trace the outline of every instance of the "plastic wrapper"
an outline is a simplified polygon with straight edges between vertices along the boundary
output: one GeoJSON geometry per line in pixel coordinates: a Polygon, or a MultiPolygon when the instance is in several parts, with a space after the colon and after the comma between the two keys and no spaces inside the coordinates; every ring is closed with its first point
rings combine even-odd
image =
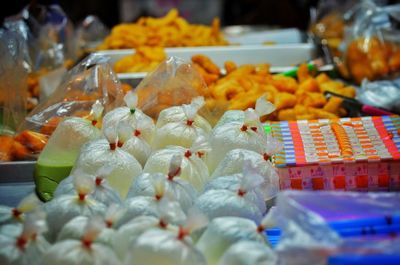
{"type": "MultiPolygon", "coordinates": [[[[178,209],[178,211],[176,211],[175,205],[171,204],[168,200],[163,200],[159,206],[158,213],[158,217],[150,216],[140,216],[133,219],[120,227],[113,238],[113,246],[120,259],[124,260],[127,255],[128,251],[133,244],[136,239],[142,234],[148,230],[155,229],[162,229],[178,232],[178,227],[174,225],[171,221],[176,221],[182,217],[176,218],[181,214],[178,209]]],[[[180,223],[184,221],[184,218],[178,221],[180,223]]]]}
{"type": "MultiPolygon", "coordinates": [[[[203,96],[207,98],[209,91],[203,79],[192,64],[176,57],[169,57],[166,61],[159,65],[157,69],[146,77],[138,86],[136,90],[139,99],[138,103],[138,107],[144,112],[157,121],[160,112],[165,109],[175,106],[179,106],[190,103],[192,99],[198,96],[203,96]]],[[[223,108],[209,108],[211,105],[206,101],[206,107],[203,107],[198,113],[212,124],[217,119],[220,117],[223,108]]]]}
{"type": "Polygon", "coordinates": [[[93,15],[89,15],[78,25],[76,31],[77,45],[79,50],[82,55],[92,52],[96,50],[96,48],[109,33],[109,30],[102,22],[98,17],[93,15]]]}
{"type": "Polygon", "coordinates": [[[49,227],[49,231],[46,235],[50,242],[54,242],[63,225],[74,218],[81,215],[86,216],[91,216],[102,215],[106,210],[106,206],[103,204],[92,199],[90,195],[94,188],[94,183],[88,178],[81,178],[75,180],[74,186],[75,184],[76,193],[73,195],[63,195],[52,200],[44,205],[44,209],[47,214],[47,222],[49,227]]]}
{"type": "Polygon", "coordinates": [[[103,119],[103,130],[109,128],[116,128],[120,122],[124,121],[128,123],[135,131],[135,136],[145,140],[149,144],[151,144],[153,139],[155,128],[154,121],[150,117],[143,113],[141,109],[138,106],[138,97],[136,92],[130,91],[125,95],[124,100],[127,107],[122,107],[116,108],[112,110],[105,115],[103,119]]]}
{"type": "Polygon", "coordinates": [[[276,170],[270,161],[270,157],[278,152],[282,147],[282,143],[274,138],[269,133],[265,137],[265,141],[262,147],[263,152],[259,153],[244,149],[235,149],[228,152],[225,157],[220,163],[212,174],[212,178],[216,178],[220,176],[225,176],[242,173],[245,161],[250,161],[256,172],[263,177],[264,181],[260,186],[261,190],[264,195],[264,199],[267,200],[271,199],[276,196],[279,190],[279,177],[276,170]]]}
{"type": "Polygon", "coordinates": [[[204,97],[197,97],[192,100],[191,104],[184,104],[181,106],[175,106],[161,111],[156,125],[157,127],[155,137],[154,147],[159,149],[169,145],[177,145],[185,147],[190,147],[198,137],[207,137],[212,128],[206,120],[197,114],[198,110],[204,106],[204,97]]]}
{"type": "Polygon", "coordinates": [[[366,80],[363,81],[361,86],[358,90],[357,95],[358,100],[365,104],[369,105],[383,108],[391,111],[396,113],[400,113],[400,79],[398,78],[392,81],[380,81],[370,82],[366,80]]]}
{"type": "Polygon", "coordinates": [[[260,121],[260,117],[270,113],[275,109],[273,105],[266,101],[264,97],[262,97],[257,100],[255,109],[247,109],[242,115],[240,111],[234,112],[230,112],[219,125],[215,126],[211,133],[209,138],[211,149],[211,151],[207,157],[207,163],[210,173],[212,173],[229,150],[240,148],[260,152],[260,149],[263,145],[264,130],[260,121]],[[240,116],[244,116],[242,121],[240,116]]]}
{"type": "Polygon", "coordinates": [[[33,214],[29,214],[23,224],[13,224],[5,225],[0,228],[0,263],[3,265],[10,265],[14,264],[25,265],[37,265],[42,264],[42,255],[46,252],[50,245],[44,238],[42,235],[47,229],[45,219],[43,212],[36,212],[33,214]]]}
{"type": "Polygon", "coordinates": [[[97,201],[102,203],[108,206],[114,204],[123,204],[120,195],[114,189],[110,187],[107,181],[107,177],[113,169],[113,165],[105,165],[99,169],[95,175],[88,175],[79,171],[63,180],[57,187],[54,194],[55,197],[59,197],[63,195],[71,195],[75,194],[74,179],[77,178],[90,178],[90,180],[94,182],[94,190],[91,194],[91,197],[97,201]]]}
{"type": "Polygon", "coordinates": [[[200,137],[193,143],[192,147],[188,149],[180,146],[169,146],[163,149],[156,151],[151,155],[146,164],[143,171],[147,173],[158,173],[169,174],[170,164],[173,157],[178,156],[182,156],[182,161],[180,167],[180,173],[179,177],[187,181],[196,188],[197,191],[201,191],[209,178],[208,170],[207,166],[199,156],[206,151],[203,150],[208,150],[208,144],[205,138],[200,137]]]}
{"type": "Polygon", "coordinates": [[[193,203],[197,196],[197,192],[191,184],[185,180],[179,177],[181,172],[181,168],[182,156],[177,155],[172,157],[169,167],[169,171],[167,175],[160,173],[144,173],[136,178],[128,193],[128,198],[136,196],[150,196],[152,197],[156,195],[157,189],[164,189],[168,191],[166,192],[172,193],[174,198],[178,201],[184,211],[187,212],[190,207],[192,207],[193,203]]]}
{"type": "Polygon", "coordinates": [[[239,241],[228,248],[216,265],[263,265],[270,264],[272,265],[277,264],[277,259],[276,255],[269,247],[262,243],[250,241],[239,241]]]}
{"type": "Polygon", "coordinates": [[[95,240],[104,228],[104,224],[100,221],[93,219],[85,228],[85,232],[81,239],[77,240],[71,239],[58,242],[48,249],[43,258],[43,263],[41,264],[48,265],[58,264],[62,265],[64,264],[73,265],[103,265],[114,264],[118,265],[121,264],[115,252],[109,246],[98,243],[95,243],[95,240]]]}
{"type": "Polygon", "coordinates": [[[361,4],[359,8],[362,12],[358,12],[351,29],[345,38],[346,48],[345,46],[344,60],[347,66],[349,75],[359,84],[365,79],[371,81],[379,79],[386,79],[398,76],[400,69],[400,45],[399,32],[397,25],[399,22],[400,4],[380,7],[374,4],[370,1],[366,1],[361,4]]]}
{"type": "Polygon", "coordinates": [[[253,188],[246,193],[246,199],[257,205],[257,206],[261,213],[265,213],[267,209],[266,210],[265,197],[264,192],[261,187],[261,183],[264,183],[264,178],[256,172],[256,171],[251,165],[251,163],[248,159],[243,167],[242,173],[230,175],[221,176],[214,179],[207,183],[205,187],[204,192],[211,190],[227,190],[238,193],[248,184],[244,183],[250,181],[259,184],[253,188]]]}
{"type": "Polygon", "coordinates": [[[234,244],[241,241],[248,240],[255,242],[265,243],[264,235],[257,232],[257,225],[252,221],[244,218],[234,217],[220,217],[222,218],[217,218],[211,221],[195,246],[205,255],[208,265],[215,265],[227,249],[234,244]]]}
{"type": "Polygon", "coordinates": [[[179,230],[175,232],[157,229],[149,230],[138,237],[131,248],[125,264],[138,265],[153,264],[176,265],[207,265],[206,261],[203,255],[193,244],[189,236],[191,232],[204,226],[207,220],[202,216],[193,211],[189,215],[184,225],[180,226],[179,230]]]}
{"type": "Polygon", "coordinates": [[[282,230],[281,238],[276,248],[281,261],[285,264],[326,264],[328,256],[347,255],[359,255],[367,257],[369,254],[378,255],[386,254],[390,255],[400,253],[400,240],[392,235],[398,230],[395,224],[399,209],[400,195],[396,193],[323,192],[285,191],[278,195],[274,221],[282,230]]]}
{"type": "Polygon", "coordinates": [[[5,206],[0,206],[0,226],[8,224],[16,223],[20,223],[23,221],[26,214],[27,213],[31,212],[37,209],[40,204],[39,200],[35,194],[30,194],[32,195],[29,195],[23,199],[21,201],[17,206],[18,207],[13,208],[5,206]]]}
{"type": "Polygon", "coordinates": [[[142,168],[139,162],[131,155],[117,146],[117,133],[115,128],[109,128],[104,132],[107,139],[101,139],[89,142],[82,147],[81,152],[72,170],[72,174],[77,171],[83,172],[87,174],[95,175],[99,168],[106,164],[110,164],[113,165],[113,169],[107,178],[108,183],[118,192],[123,199],[126,197],[128,190],[132,183],[135,177],[141,174],[142,168]]]}
{"type": "MultiPolygon", "coordinates": [[[[110,205],[102,218],[98,217],[99,221],[104,222],[104,227],[94,241],[95,242],[105,244],[111,246],[114,235],[116,231],[115,228],[117,221],[122,217],[124,213],[124,209],[122,207],[115,204],[110,205]]],[[[91,220],[88,216],[77,216],[64,225],[57,237],[57,241],[60,241],[68,239],[74,239],[79,240],[84,236],[85,232],[85,228],[87,227],[91,220]]]]}

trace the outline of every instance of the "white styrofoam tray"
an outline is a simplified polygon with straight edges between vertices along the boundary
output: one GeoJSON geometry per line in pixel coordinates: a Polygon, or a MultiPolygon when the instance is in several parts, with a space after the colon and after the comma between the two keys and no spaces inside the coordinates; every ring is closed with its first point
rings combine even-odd
{"type": "MultiPolygon", "coordinates": [[[[313,45],[309,43],[303,43],[301,44],[295,44],[273,45],[264,46],[260,45],[236,46],[178,48],[165,48],[165,51],[168,57],[175,56],[190,61],[192,56],[196,54],[202,54],[207,56],[222,69],[225,61],[229,60],[234,62],[238,65],[267,63],[271,65],[271,72],[282,72],[295,65],[312,60],[315,55],[315,49],[313,45]]],[[[113,64],[120,59],[136,52],[132,49],[124,49],[122,50],[107,50],[94,53],[97,56],[106,56],[110,58],[110,63],[113,64]]],[[[117,74],[120,79],[138,79],[145,77],[146,73],[127,73],[117,74]]]]}

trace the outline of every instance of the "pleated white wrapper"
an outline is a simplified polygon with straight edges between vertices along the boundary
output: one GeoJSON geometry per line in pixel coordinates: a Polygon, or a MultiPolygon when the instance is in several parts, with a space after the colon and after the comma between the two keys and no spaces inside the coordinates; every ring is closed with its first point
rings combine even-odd
{"type": "Polygon", "coordinates": [[[279,191],[279,177],[274,167],[271,162],[264,159],[263,155],[256,152],[244,149],[235,149],[228,152],[223,160],[219,164],[213,173],[211,178],[216,178],[222,176],[227,176],[243,172],[243,166],[245,160],[250,160],[253,166],[255,167],[258,174],[263,177],[264,181],[261,185],[261,190],[264,195],[264,199],[268,200],[276,196],[279,191]]]}
{"type": "Polygon", "coordinates": [[[206,229],[195,246],[205,255],[208,265],[216,265],[218,261],[228,248],[239,241],[248,240],[255,242],[265,243],[264,235],[257,232],[257,225],[252,221],[244,218],[234,217],[221,217],[213,220],[209,223],[206,229]]]}
{"type": "Polygon", "coordinates": [[[177,233],[169,231],[157,229],[152,229],[140,235],[134,243],[129,252],[125,265],[150,265],[148,264],[157,265],[205,265],[207,264],[203,255],[200,251],[195,248],[195,247],[188,236],[181,240],[177,238],[177,233]]]}
{"type": "Polygon", "coordinates": [[[0,228],[0,265],[42,265],[42,259],[43,255],[51,245],[40,235],[36,236],[36,240],[30,240],[26,245],[25,249],[23,250],[16,246],[17,239],[21,234],[23,229],[23,225],[19,223],[4,225],[0,228]]]}
{"type": "Polygon", "coordinates": [[[115,189],[120,195],[123,200],[126,196],[127,192],[135,177],[142,173],[142,165],[130,154],[120,148],[117,148],[111,151],[109,142],[105,139],[99,139],[88,143],[83,146],[80,154],[71,173],[72,174],[79,172],[83,172],[88,174],[95,175],[99,168],[106,164],[113,164],[113,169],[107,178],[109,185],[115,189]]]}
{"type": "Polygon", "coordinates": [[[257,223],[261,221],[263,214],[257,205],[245,196],[239,196],[237,192],[235,192],[228,190],[208,190],[199,196],[196,200],[194,206],[201,210],[207,217],[211,220],[218,217],[230,216],[246,218],[252,220],[257,223]]]}
{"type": "MultiPolygon", "coordinates": [[[[112,188],[108,184],[104,179],[101,184],[94,186],[94,190],[91,194],[91,197],[95,200],[102,203],[107,206],[114,204],[121,204],[122,202],[120,195],[112,188]]],[[[72,195],[76,193],[74,186],[74,177],[71,175],[65,179],[60,182],[55,191],[54,197],[59,197],[63,195],[72,195]]],[[[95,181],[94,176],[90,176],[94,179],[92,180],[95,181]]]]}
{"type": "MultiPolygon", "coordinates": [[[[85,233],[85,228],[90,221],[89,217],[85,216],[77,216],[65,224],[62,228],[57,237],[58,242],[65,240],[70,239],[80,240],[85,233]]],[[[115,232],[115,230],[111,228],[104,227],[100,233],[97,237],[94,242],[100,243],[111,246],[112,239],[115,232]]]]}
{"type": "MultiPolygon", "coordinates": [[[[240,173],[239,174],[227,175],[216,178],[207,183],[204,189],[204,193],[210,190],[228,190],[233,192],[237,192],[240,188],[240,185],[243,177],[247,177],[240,173]]],[[[255,188],[247,192],[245,196],[246,199],[254,203],[258,208],[263,215],[266,211],[266,206],[263,193],[260,186],[255,188]]]]}
{"type": "Polygon", "coordinates": [[[147,161],[152,151],[152,149],[149,143],[145,141],[142,137],[132,136],[130,139],[123,144],[122,149],[123,150],[127,152],[137,159],[137,160],[142,166],[143,167],[147,161]]]}
{"type": "Polygon", "coordinates": [[[46,213],[46,218],[48,225],[49,229],[46,235],[46,237],[50,242],[54,242],[63,225],[73,219],[73,218],[81,215],[89,217],[99,215],[103,215],[106,209],[105,205],[91,198],[89,194],[82,202],[79,198],[77,194],[74,195],[65,195],[55,198],[49,202],[44,204],[44,210],[46,213]]]}
{"type": "MultiPolygon", "coordinates": [[[[163,178],[165,189],[167,193],[172,193],[174,198],[180,205],[185,212],[193,205],[194,201],[197,197],[197,192],[191,184],[185,180],[179,177],[175,177],[171,180],[168,180],[166,174],[163,178]]],[[[153,173],[143,173],[137,177],[134,182],[130,188],[128,193],[127,198],[138,196],[147,196],[152,197],[156,196],[156,192],[152,178],[153,173]]]]}
{"type": "Polygon", "coordinates": [[[113,250],[109,247],[105,245],[98,243],[92,243],[90,248],[85,247],[80,240],[69,239],[57,243],[50,247],[43,257],[43,265],[111,265],[109,264],[117,265],[121,265],[120,261],[113,250]]]}
{"type": "Polygon", "coordinates": [[[105,128],[117,128],[119,123],[125,121],[131,126],[136,129],[140,129],[141,135],[146,142],[150,144],[152,143],[155,129],[154,121],[148,116],[138,109],[136,109],[132,115],[129,107],[119,107],[109,112],[104,116],[103,121],[103,132],[105,128]],[[138,128],[138,123],[141,126],[138,128]]]}
{"type": "MultiPolygon", "coordinates": [[[[142,234],[147,231],[151,229],[159,229],[161,230],[165,228],[160,227],[160,219],[153,216],[140,216],[133,219],[127,223],[121,226],[115,233],[113,237],[112,242],[113,248],[121,260],[124,261],[130,248],[132,247],[135,240],[142,234]]],[[[175,225],[168,224],[165,229],[173,231],[178,231],[178,229],[175,225]]]]}
{"type": "Polygon", "coordinates": [[[211,152],[207,155],[207,159],[206,159],[210,174],[214,171],[218,165],[223,159],[229,151],[240,148],[241,149],[251,150],[256,152],[260,152],[263,145],[263,132],[261,129],[257,129],[257,131],[253,131],[250,127],[245,131],[242,130],[243,123],[239,122],[232,122],[219,126],[215,127],[210,134],[209,141],[211,148],[211,152]]]}
{"type": "Polygon", "coordinates": [[[159,173],[168,174],[171,160],[174,156],[179,155],[183,156],[181,167],[181,171],[179,177],[187,181],[198,191],[202,191],[205,184],[209,179],[209,176],[207,166],[204,161],[194,154],[188,158],[184,156],[185,153],[188,149],[178,146],[169,146],[163,149],[156,151],[151,155],[146,164],[143,171],[147,173],[159,173]]]}
{"type": "Polygon", "coordinates": [[[228,248],[219,261],[216,265],[275,265],[277,261],[277,257],[271,248],[262,243],[251,241],[239,241],[228,248]]]}
{"type": "MultiPolygon", "coordinates": [[[[151,216],[158,217],[160,213],[159,212],[160,205],[161,201],[154,198],[154,197],[139,196],[130,198],[125,201],[125,208],[126,210],[122,217],[116,222],[116,227],[119,227],[124,224],[129,222],[135,218],[141,216],[151,216]]],[[[171,207],[175,213],[174,217],[169,222],[174,223],[180,224],[186,217],[186,215],[181,208],[180,204],[177,202],[171,202],[171,207]]]]}

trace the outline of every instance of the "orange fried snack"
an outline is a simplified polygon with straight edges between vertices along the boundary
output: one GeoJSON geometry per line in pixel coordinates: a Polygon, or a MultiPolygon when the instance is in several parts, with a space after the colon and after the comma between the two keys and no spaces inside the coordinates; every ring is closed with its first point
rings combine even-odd
{"type": "Polygon", "coordinates": [[[112,30],[110,35],[106,37],[104,41],[98,48],[102,50],[111,49],[115,49],[138,48],[143,46],[162,47],[179,47],[202,46],[215,46],[228,45],[228,43],[224,38],[220,30],[220,23],[218,18],[214,19],[211,26],[189,24],[184,18],[180,17],[177,9],[171,9],[167,15],[160,18],[144,17],[140,18],[136,23],[125,23],[115,26],[112,30]]]}
{"type": "Polygon", "coordinates": [[[14,139],[22,144],[27,147],[34,153],[40,152],[43,149],[47,142],[48,138],[44,135],[40,133],[32,132],[34,131],[25,130],[15,137],[14,139]]]}
{"type": "Polygon", "coordinates": [[[0,136],[0,161],[11,161],[13,158],[12,149],[13,151],[13,138],[10,136],[0,136]]]}
{"type": "Polygon", "coordinates": [[[166,55],[163,48],[159,47],[140,47],[136,49],[135,54],[124,57],[116,62],[114,65],[114,70],[118,73],[141,72],[149,72],[154,70],[160,63],[166,59],[166,55]]]}

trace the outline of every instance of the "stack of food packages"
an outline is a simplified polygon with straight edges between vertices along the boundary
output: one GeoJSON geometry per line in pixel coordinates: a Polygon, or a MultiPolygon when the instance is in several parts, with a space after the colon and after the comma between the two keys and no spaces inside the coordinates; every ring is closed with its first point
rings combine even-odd
{"type": "MultiPolygon", "coordinates": [[[[22,201],[16,208],[1,207],[2,217],[0,221],[0,264],[7,264],[186,264],[191,265],[202,264],[274,264],[276,257],[263,233],[269,224],[269,218],[264,217],[267,211],[266,201],[274,198],[279,190],[279,178],[269,158],[280,149],[280,143],[269,134],[265,134],[260,118],[274,111],[274,106],[262,97],[257,100],[255,109],[227,111],[213,128],[198,112],[205,104],[204,97],[194,97],[190,103],[167,108],[160,112],[156,122],[139,109],[137,94],[130,92],[125,97],[126,106],[113,109],[103,117],[101,129],[96,128],[97,120],[89,121],[83,118],[72,118],[61,121],[41,155],[55,154],[46,158],[57,160],[56,155],[71,152],[64,147],[80,150],[72,155],[76,161],[70,175],[59,183],[51,201],[40,204],[36,196],[30,196],[22,201]]],[[[92,108],[100,109],[97,102],[92,108]]]]}
{"type": "Polygon", "coordinates": [[[322,40],[322,44],[329,47],[339,71],[344,78],[351,79],[360,84],[365,79],[372,81],[380,79],[390,79],[397,76],[400,71],[400,58],[399,33],[396,26],[398,22],[398,12],[400,9],[400,5],[380,6],[372,1],[348,1],[345,4],[339,1],[325,1],[320,3],[317,13],[317,20],[311,26],[310,31],[322,40]]]}

